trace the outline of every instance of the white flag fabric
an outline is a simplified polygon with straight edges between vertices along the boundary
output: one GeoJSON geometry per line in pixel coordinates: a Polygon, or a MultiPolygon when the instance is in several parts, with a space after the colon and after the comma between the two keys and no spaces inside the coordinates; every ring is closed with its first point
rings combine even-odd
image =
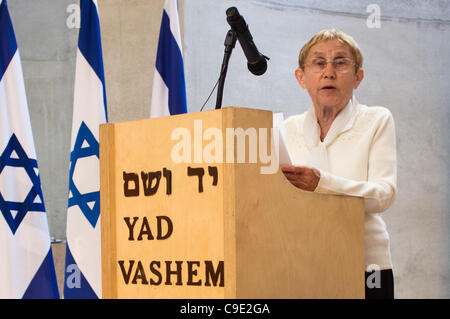
{"type": "Polygon", "coordinates": [[[67,222],[67,230],[66,263],[64,287],[64,299],[93,299],[102,297],[101,266],[100,200],[99,153],[99,125],[107,122],[107,112],[100,29],[97,0],[80,0],[81,21],[78,44],[75,79],[72,131],[69,178],[69,192],[67,222]]]}
{"type": "Polygon", "coordinates": [[[155,66],[152,95],[152,99],[150,111],[150,117],[159,117],[173,115],[187,112],[184,67],[182,53],[182,47],[178,15],[177,0],[166,0],[163,12],[159,38],[157,56],[155,66]]]}
{"type": "Polygon", "coordinates": [[[6,0],[0,0],[0,211],[0,298],[59,298],[47,219],[41,186],[24,84],[20,57],[14,32],[7,6],[6,0]]]}

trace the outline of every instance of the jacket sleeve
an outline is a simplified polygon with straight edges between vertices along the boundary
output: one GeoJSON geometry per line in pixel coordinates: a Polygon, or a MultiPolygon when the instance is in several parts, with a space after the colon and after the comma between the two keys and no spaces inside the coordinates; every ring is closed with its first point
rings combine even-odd
{"type": "Polygon", "coordinates": [[[385,111],[373,137],[369,152],[367,181],[356,181],[334,175],[321,169],[320,172],[321,176],[315,192],[332,194],[358,196],[364,198],[366,213],[380,213],[388,209],[395,200],[397,193],[396,142],[395,127],[392,115],[386,108],[385,111]]]}

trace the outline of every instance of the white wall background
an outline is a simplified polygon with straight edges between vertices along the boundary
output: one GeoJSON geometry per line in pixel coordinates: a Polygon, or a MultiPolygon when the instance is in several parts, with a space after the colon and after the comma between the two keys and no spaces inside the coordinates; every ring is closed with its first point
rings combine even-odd
{"type": "MultiPolygon", "coordinates": [[[[390,108],[396,122],[398,150],[398,182],[399,194],[395,203],[384,215],[391,238],[396,294],[397,298],[450,298],[450,225],[449,174],[450,52],[450,1],[374,1],[252,0],[218,1],[190,0],[185,2],[185,64],[189,112],[199,111],[217,80],[222,62],[225,36],[228,29],[225,12],[228,7],[236,6],[248,24],[256,45],[261,52],[271,58],[266,73],[259,77],[253,76],[247,69],[245,57],[238,44],[233,52],[225,85],[223,106],[244,106],[283,112],[287,116],[303,112],[311,105],[308,93],[297,84],[294,75],[299,51],[303,44],[323,28],[338,28],[353,36],[361,48],[364,58],[365,79],[355,93],[360,102],[369,105],[382,105],[390,108]],[[369,28],[366,23],[371,12],[366,11],[369,4],[377,4],[381,12],[380,28],[369,28]]],[[[216,96],[215,92],[205,108],[214,109],[216,96]]]]}

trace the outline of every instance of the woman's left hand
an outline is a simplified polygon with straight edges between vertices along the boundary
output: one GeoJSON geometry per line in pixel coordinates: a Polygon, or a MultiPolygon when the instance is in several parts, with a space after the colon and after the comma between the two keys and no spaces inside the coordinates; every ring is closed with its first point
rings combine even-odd
{"type": "Polygon", "coordinates": [[[304,166],[282,165],[280,167],[282,171],[288,180],[295,186],[303,190],[310,191],[314,191],[319,183],[320,177],[320,171],[315,168],[308,167],[304,166]]]}

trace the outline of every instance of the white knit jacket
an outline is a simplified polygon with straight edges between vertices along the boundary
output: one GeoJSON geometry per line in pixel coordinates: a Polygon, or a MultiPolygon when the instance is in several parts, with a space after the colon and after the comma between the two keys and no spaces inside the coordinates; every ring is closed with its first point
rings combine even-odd
{"type": "Polygon", "coordinates": [[[392,269],[392,264],[389,243],[389,236],[384,222],[380,214],[389,208],[396,196],[397,191],[396,154],[396,140],[394,120],[390,111],[382,106],[370,107],[359,104],[354,97],[349,103],[337,116],[323,142],[320,141],[320,130],[313,106],[304,114],[292,116],[285,120],[281,129],[287,149],[293,165],[315,167],[320,170],[321,177],[315,192],[333,194],[347,195],[363,197],[365,205],[365,262],[366,268],[385,269],[392,269]]]}

